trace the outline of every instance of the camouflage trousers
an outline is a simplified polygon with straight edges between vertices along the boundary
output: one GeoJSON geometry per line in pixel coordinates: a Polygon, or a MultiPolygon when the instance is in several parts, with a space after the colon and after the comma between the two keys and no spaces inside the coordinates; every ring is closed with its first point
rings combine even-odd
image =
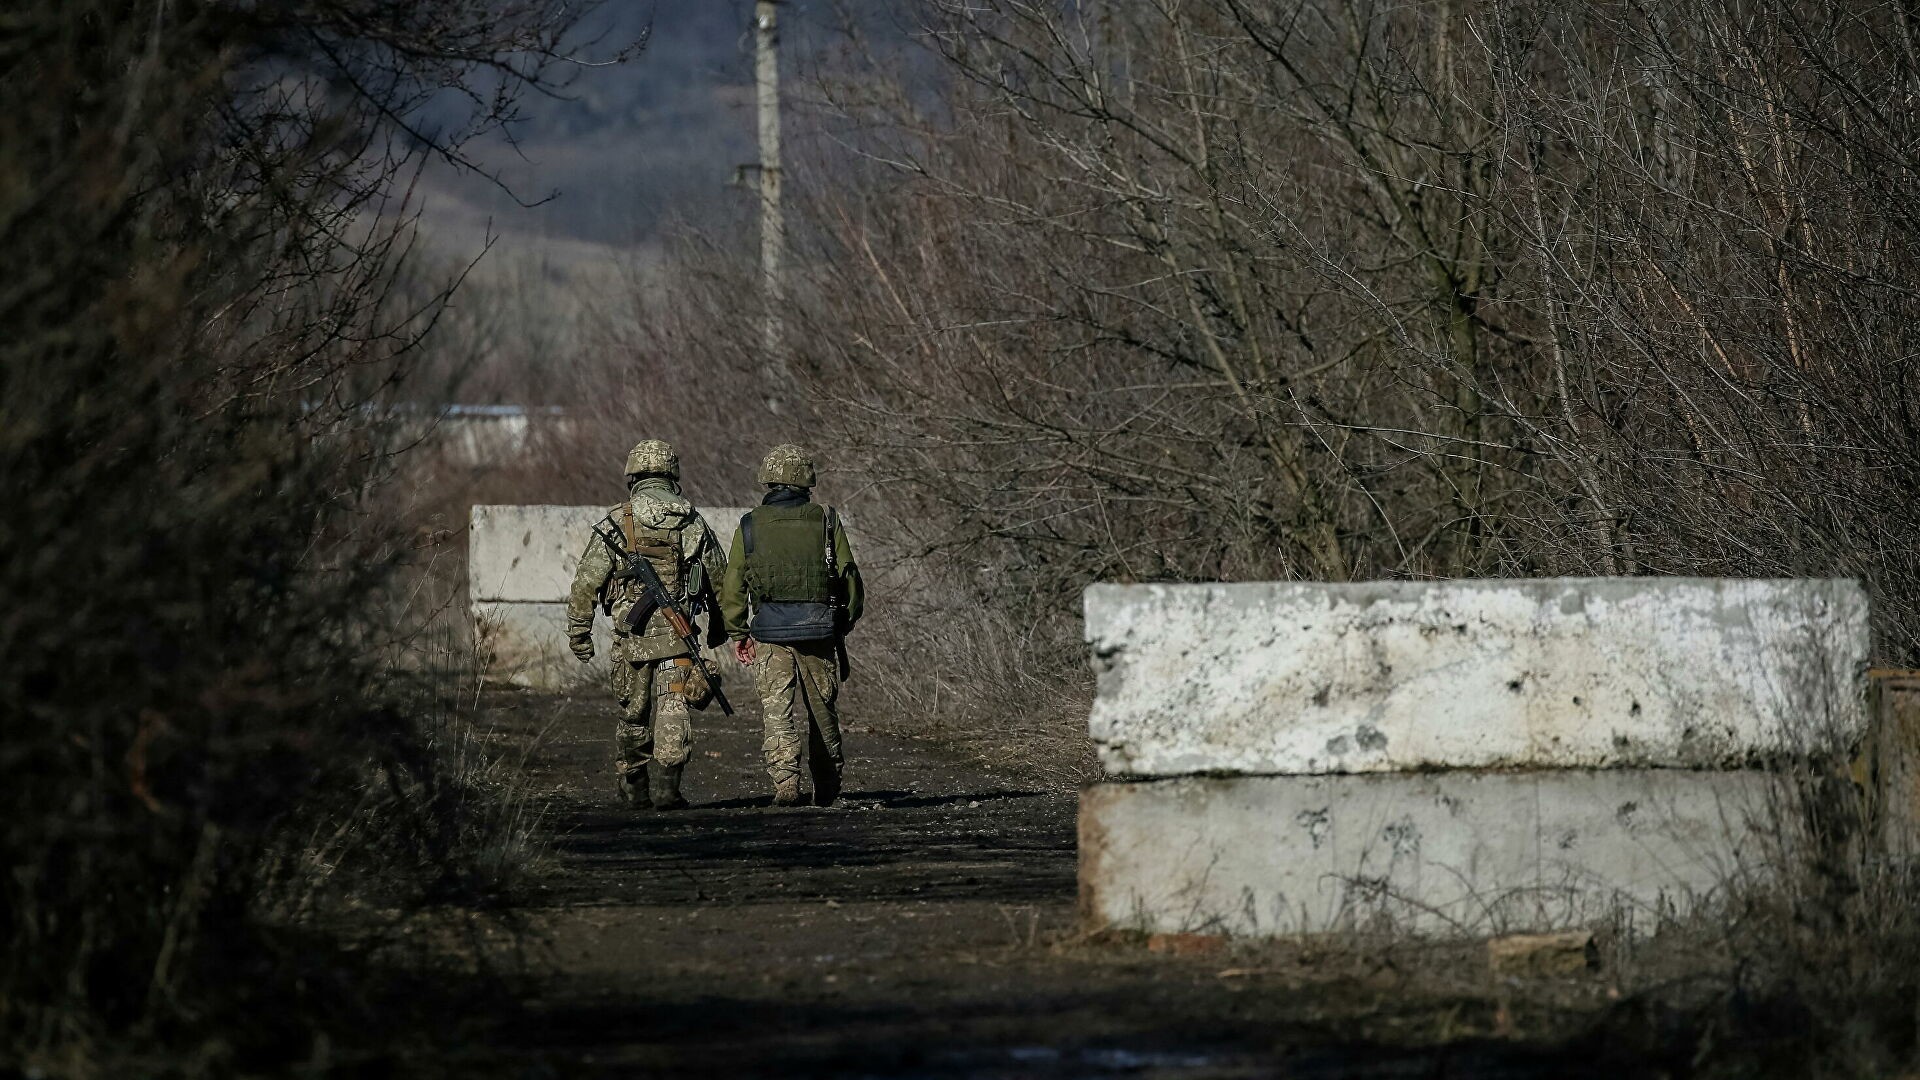
{"type": "Polygon", "coordinates": [[[689,702],[674,686],[679,680],[676,665],[685,659],[667,659],[644,661],[614,660],[611,686],[619,700],[620,712],[615,731],[616,770],[623,774],[644,768],[648,762],[657,760],[663,766],[683,765],[690,756],[692,735],[689,702]]]}
{"type": "Polygon", "coordinates": [[[830,776],[837,783],[844,763],[836,706],[839,678],[832,641],[798,643],[789,645],[758,642],[754,670],[763,705],[764,721],[764,754],[767,773],[775,783],[798,777],[803,749],[817,786],[822,776],[830,776]]]}

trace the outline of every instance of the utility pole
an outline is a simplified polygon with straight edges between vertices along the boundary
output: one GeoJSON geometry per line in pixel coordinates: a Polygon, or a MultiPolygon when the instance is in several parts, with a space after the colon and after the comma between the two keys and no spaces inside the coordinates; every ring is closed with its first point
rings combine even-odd
{"type": "Polygon", "coordinates": [[[789,385],[783,338],[783,317],[786,298],[782,272],[785,236],[781,202],[780,101],[779,92],[777,10],[781,0],[756,0],[755,21],[758,138],[760,158],[758,173],[761,203],[760,238],[763,303],[763,347],[767,367],[775,383],[771,398],[776,410],[789,385]]]}

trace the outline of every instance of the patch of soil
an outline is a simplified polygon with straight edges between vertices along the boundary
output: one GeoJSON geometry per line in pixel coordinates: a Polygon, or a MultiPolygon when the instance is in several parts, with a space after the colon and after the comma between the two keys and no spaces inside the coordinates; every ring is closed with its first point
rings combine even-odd
{"type": "Polygon", "coordinates": [[[684,788],[693,808],[668,814],[620,807],[611,782],[612,703],[601,697],[501,694],[489,699],[482,725],[507,742],[533,746],[529,766],[536,785],[551,793],[552,864],[520,912],[538,941],[517,1009],[492,1023],[469,1065],[527,1075],[870,1077],[1460,1077],[1653,1075],[1660,1047],[1636,1046],[1631,1061],[1612,1055],[1596,1024],[1609,1005],[1602,976],[1540,987],[1492,979],[1473,950],[1423,950],[1410,945],[1330,953],[1323,943],[1244,945],[1084,938],[1075,923],[1075,792],[1049,789],[974,763],[945,744],[856,728],[847,731],[846,793],[840,807],[774,809],[762,767],[757,715],[696,714],[696,745],[684,788]]]}

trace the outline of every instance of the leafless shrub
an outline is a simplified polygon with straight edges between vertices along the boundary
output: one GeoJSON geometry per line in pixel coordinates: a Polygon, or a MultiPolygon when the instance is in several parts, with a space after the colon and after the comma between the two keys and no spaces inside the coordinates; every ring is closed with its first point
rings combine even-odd
{"type": "Polygon", "coordinates": [[[368,513],[396,445],[381,413],[444,306],[451,282],[405,288],[412,238],[405,184],[423,153],[458,158],[464,137],[510,120],[518,91],[549,82],[577,4],[251,5],[62,1],[12,7],[0,53],[0,232],[18,267],[0,285],[0,583],[9,598],[0,631],[7,881],[0,888],[0,1059],[46,1072],[99,1074],[121,1051],[201,1045],[200,1068],[268,1068],[301,1050],[307,1024],[324,1026],[325,990],[301,999],[292,973],[302,951],[276,949],[259,900],[284,885],[289,855],[334,828],[375,836],[352,862],[413,899],[494,880],[497,853],[470,845],[477,816],[494,814],[483,776],[419,726],[422,695],[397,692],[365,618],[410,541],[368,513]],[[428,132],[419,109],[447,93],[464,96],[452,125],[428,132]]]}
{"type": "Polygon", "coordinates": [[[805,280],[794,292],[790,369],[826,435],[866,480],[864,519],[892,556],[979,589],[971,595],[1072,652],[1075,596],[1087,580],[1586,574],[1863,576],[1873,591],[1881,654],[1897,662],[1914,656],[1920,585],[1908,484],[1916,454],[1913,111],[1902,107],[1917,76],[1909,18],[1886,7],[1687,0],[1651,5],[1151,2],[1096,10],[994,1],[921,6],[926,54],[906,60],[856,48],[811,86],[821,138],[794,177],[805,280]]]}
{"type": "MultiPolygon", "coordinates": [[[[807,86],[815,136],[787,179],[797,265],[787,356],[762,356],[741,331],[755,303],[751,272],[705,273],[728,288],[670,286],[676,335],[737,376],[789,371],[806,427],[860,477],[857,520],[896,588],[875,590],[875,620],[898,618],[865,646],[901,693],[886,708],[993,721],[1006,687],[1085,684],[1077,636],[1078,591],[1090,580],[1431,577],[1602,573],[1862,577],[1870,584],[1880,660],[1912,663],[1920,636],[1920,569],[1910,477],[1920,472],[1916,260],[1920,60],[1911,13],[1881,4],[1722,0],[1590,4],[1199,0],[1099,6],[929,0],[915,9],[923,50],[907,57],[857,42],[807,86]]],[[[1909,957],[1911,887],[1901,871],[1871,869],[1844,888],[1876,895],[1876,912],[1830,932],[1881,958],[1909,957]]],[[[1835,1025],[1864,988],[1912,1013],[1898,958],[1874,975],[1830,982],[1823,1001],[1835,1025]]],[[[1796,928],[1838,897],[1815,889],[1779,913],[1796,928]]],[[[1781,960],[1810,966],[1821,931],[1811,931],[1781,960]]]]}

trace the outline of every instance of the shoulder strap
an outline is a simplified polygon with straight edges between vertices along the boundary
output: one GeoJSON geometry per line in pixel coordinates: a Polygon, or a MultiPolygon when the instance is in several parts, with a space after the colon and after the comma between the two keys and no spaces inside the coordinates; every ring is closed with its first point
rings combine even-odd
{"type": "Polygon", "coordinates": [[[636,529],[633,514],[631,497],[622,503],[623,528],[622,533],[626,546],[626,550],[629,555],[636,553],[636,529]]]}
{"type": "Polygon", "coordinates": [[[836,524],[836,515],[833,507],[826,507],[824,515],[824,560],[829,579],[833,578],[837,571],[834,533],[836,524]]]}
{"type": "Polygon", "coordinates": [[[751,510],[742,516],[739,527],[741,535],[744,554],[753,554],[754,546],[753,513],[751,510]]]}

